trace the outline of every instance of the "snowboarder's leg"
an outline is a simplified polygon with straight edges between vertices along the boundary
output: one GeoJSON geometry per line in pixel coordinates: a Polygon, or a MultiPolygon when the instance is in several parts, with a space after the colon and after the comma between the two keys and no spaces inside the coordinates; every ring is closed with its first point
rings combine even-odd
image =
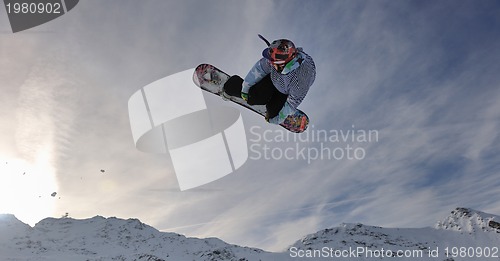
{"type": "Polygon", "coordinates": [[[275,91],[268,103],[266,105],[267,113],[266,117],[270,119],[273,118],[278,115],[280,111],[283,107],[284,106],[286,101],[287,101],[288,95],[282,93],[277,90],[275,90],[275,91]]]}
{"type": "MultiPolygon", "coordinates": [[[[249,105],[263,105],[267,103],[271,98],[276,90],[269,75],[261,80],[250,88],[248,95],[248,101],[247,101],[249,105]]],[[[224,85],[224,91],[226,95],[237,97],[241,97],[242,84],[244,80],[237,75],[233,75],[228,79],[224,85]]]]}
{"type": "MultiPolygon", "coordinates": [[[[274,86],[271,79],[270,75],[267,75],[260,81],[250,88],[247,101],[249,105],[266,105],[267,113],[269,118],[274,118],[279,112],[281,110],[287,99],[288,95],[282,93],[277,90],[274,86]]],[[[228,95],[237,97],[241,97],[242,84],[244,80],[238,75],[232,75],[227,81],[224,85],[224,92],[228,95]]]]}
{"type": "Polygon", "coordinates": [[[274,118],[279,112],[281,110],[287,99],[288,95],[283,93],[279,92],[273,84],[270,75],[267,75],[260,81],[256,84],[250,88],[248,104],[253,105],[266,105],[267,115],[270,118],[274,118]]]}
{"type": "Polygon", "coordinates": [[[225,93],[231,96],[240,97],[241,97],[241,93],[243,81],[244,81],[241,77],[237,75],[233,75],[225,83],[223,88],[225,93]]]}
{"type": "Polygon", "coordinates": [[[251,105],[264,105],[268,103],[271,99],[275,92],[277,91],[272,82],[270,75],[267,75],[257,83],[253,86],[250,89],[248,95],[248,104],[251,105]]]}

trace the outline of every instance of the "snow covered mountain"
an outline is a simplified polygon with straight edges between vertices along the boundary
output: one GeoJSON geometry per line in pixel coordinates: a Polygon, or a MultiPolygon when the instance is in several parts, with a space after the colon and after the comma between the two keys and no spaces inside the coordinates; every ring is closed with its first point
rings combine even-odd
{"type": "Polygon", "coordinates": [[[340,258],[344,260],[396,260],[400,258],[407,260],[500,260],[500,216],[493,215],[465,208],[457,208],[447,217],[437,223],[435,227],[419,228],[384,228],[359,224],[343,224],[338,227],[323,230],[305,237],[291,246],[285,252],[272,253],[257,249],[232,245],[215,238],[204,239],[190,238],[177,234],[161,232],[135,219],[124,219],[96,217],[83,220],[77,220],[69,218],[48,218],[41,221],[33,227],[28,226],[11,215],[0,215],[0,260],[49,260],[53,261],[68,260],[135,260],[150,261],[173,260],[229,260],[234,261],[269,260],[319,260],[340,258]]]}
{"type": "Polygon", "coordinates": [[[261,250],[234,246],[215,238],[203,239],[187,238],[178,234],[161,232],[135,219],[104,218],[99,216],[83,220],[77,220],[69,218],[48,218],[41,221],[32,228],[18,220],[13,215],[0,215],[0,260],[34,260],[66,261],[91,260],[99,261],[112,260],[136,260],[151,261],[174,260],[274,260],[277,254],[268,253],[261,250]]]}
{"type": "Polygon", "coordinates": [[[441,221],[438,221],[434,228],[386,228],[356,224],[343,224],[339,227],[331,229],[326,229],[307,236],[290,247],[289,251],[292,256],[331,257],[344,258],[348,260],[361,260],[377,258],[384,259],[404,258],[404,260],[500,260],[500,216],[485,213],[465,208],[457,208],[447,217],[441,221]]]}

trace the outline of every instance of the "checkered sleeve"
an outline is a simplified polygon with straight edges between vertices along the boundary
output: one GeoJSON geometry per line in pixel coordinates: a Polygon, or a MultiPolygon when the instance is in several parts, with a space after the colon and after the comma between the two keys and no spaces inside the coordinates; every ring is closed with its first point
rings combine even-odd
{"type": "Polygon", "coordinates": [[[271,66],[264,57],[255,64],[246,76],[244,80],[243,85],[242,92],[247,93],[248,93],[250,88],[262,79],[271,72],[271,66]]]}
{"type": "Polygon", "coordinates": [[[299,106],[305,97],[310,87],[314,82],[316,74],[316,70],[314,62],[310,56],[304,53],[303,52],[304,60],[300,67],[296,70],[296,74],[292,78],[290,81],[290,86],[288,100],[287,100],[291,107],[295,109],[299,106]]]}

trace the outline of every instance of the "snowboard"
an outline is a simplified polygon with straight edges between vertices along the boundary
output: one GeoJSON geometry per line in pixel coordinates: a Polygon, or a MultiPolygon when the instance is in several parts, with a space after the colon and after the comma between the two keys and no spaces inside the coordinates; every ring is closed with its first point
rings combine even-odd
{"type": "MultiPolygon", "coordinates": [[[[193,79],[194,83],[203,90],[222,97],[224,83],[231,77],[228,74],[210,64],[201,64],[194,70],[193,79]]],[[[297,109],[295,113],[288,116],[280,126],[294,133],[300,133],[305,131],[308,127],[309,119],[305,113],[297,109]]],[[[225,99],[242,106],[260,115],[265,117],[266,113],[266,105],[250,105],[240,97],[229,96],[225,99]]]]}

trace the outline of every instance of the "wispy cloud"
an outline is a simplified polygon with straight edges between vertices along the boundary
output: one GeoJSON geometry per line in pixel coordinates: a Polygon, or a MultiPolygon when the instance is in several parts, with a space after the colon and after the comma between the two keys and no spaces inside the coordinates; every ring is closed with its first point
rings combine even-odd
{"type": "MultiPolygon", "coordinates": [[[[8,91],[10,97],[20,97],[21,105],[15,110],[21,125],[17,138],[24,151],[28,156],[44,138],[54,145],[61,196],[57,211],[79,217],[97,215],[137,217],[155,226],[194,236],[216,236],[231,242],[280,251],[304,234],[344,222],[357,222],[385,226],[428,226],[458,205],[488,210],[498,210],[498,203],[493,200],[498,191],[497,173],[500,113],[498,82],[498,33],[493,32],[491,24],[498,25],[498,19],[487,5],[497,3],[485,1],[480,5],[465,2],[461,5],[444,1],[430,5],[425,1],[405,2],[383,1],[313,2],[287,1],[205,2],[194,1],[141,3],[125,0],[118,9],[115,3],[82,3],[70,14],[49,25],[59,37],[45,37],[27,49],[38,50],[55,45],[48,55],[36,58],[34,51],[18,60],[9,56],[10,66],[17,68],[35,64],[28,76],[0,74],[7,82],[26,81],[19,93],[13,88],[8,91]],[[244,74],[258,59],[264,44],[255,35],[260,32],[270,39],[289,37],[315,58],[318,73],[316,81],[301,107],[311,118],[315,130],[377,130],[380,138],[376,142],[351,144],[366,149],[364,160],[317,160],[308,165],[306,160],[251,160],[235,173],[196,190],[179,193],[169,156],[145,154],[134,149],[127,113],[127,99],[139,88],[162,77],[193,67],[202,62],[212,63],[231,74],[244,74]],[[63,49],[63,56],[49,57],[63,49]]],[[[246,127],[261,126],[268,130],[279,131],[279,127],[266,125],[260,117],[243,111],[246,127]]],[[[281,150],[295,146],[297,142],[273,142],[260,142],[281,150]]],[[[299,142],[300,146],[319,149],[320,142],[299,142]]],[[[327,146],[346,146],[344,142],[327,146]]]]}

